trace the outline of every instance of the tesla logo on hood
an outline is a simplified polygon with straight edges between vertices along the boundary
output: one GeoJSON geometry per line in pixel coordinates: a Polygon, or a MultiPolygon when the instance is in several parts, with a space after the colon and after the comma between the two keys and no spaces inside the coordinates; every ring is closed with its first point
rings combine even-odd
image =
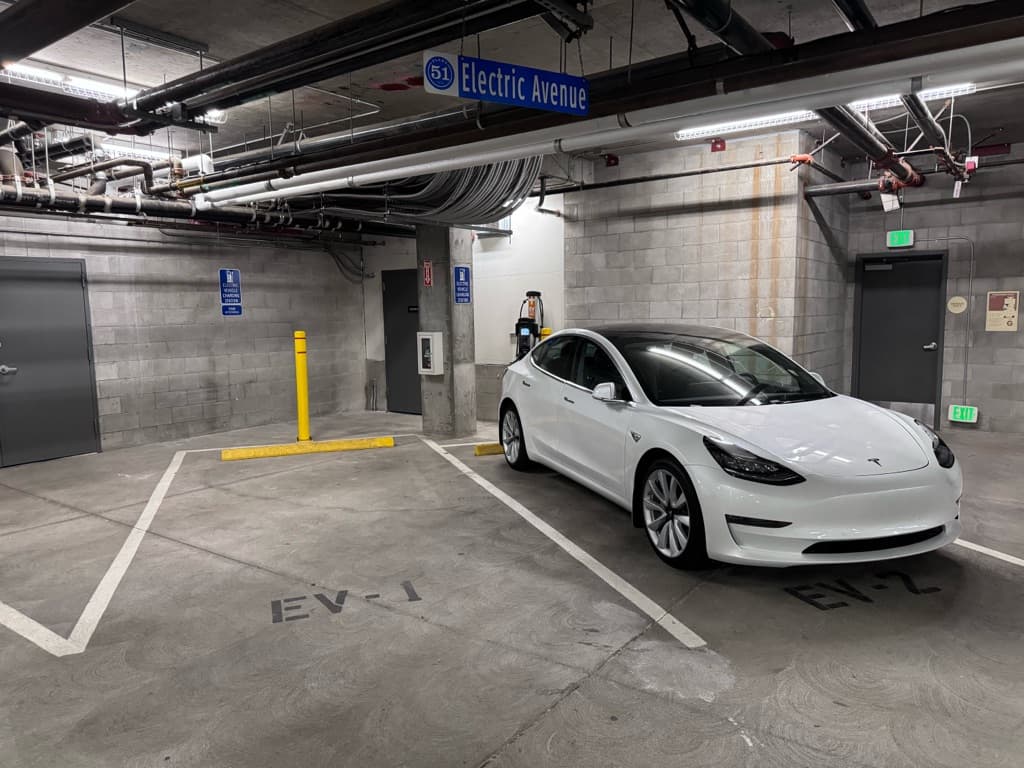
{"type": "Polygon", "coordinates": [[[867,461],[874,463],[880,467],[881,467],[881,462],[879,458],[868,458],[867,461]]]}

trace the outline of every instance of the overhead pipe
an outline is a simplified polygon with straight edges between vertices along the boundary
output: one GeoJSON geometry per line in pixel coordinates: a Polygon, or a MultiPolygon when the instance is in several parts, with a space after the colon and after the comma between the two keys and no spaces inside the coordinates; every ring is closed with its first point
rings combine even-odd
{"type": "Polygon", "coordinates": [[[961,181],[967,180],[968,176],[963,165],[957,163],[951,153],[947,134],[934,116],[930,109],[917,92],[901,96],[901,101],[939,161],[945,170],[961,181]]]}
{"type": "Polygon", "coordinates": [[[0,13],[0,67],[6,67],[19,61],[79,30],[132,4],[123,0],[47,0],[20,0],[0,13]]]}
{"type": "Polygon", "coordinates": [[[48,157],[51,161],[95,151],[100,148],[100,143],[93,134],[89,133],[64,139],[56,140],[46,145],[42,151],[37,152],[37,162],[48,157]]]}
{"type": "Polygon", "coordinates": [[[811,159],[809,155],[795,155],[791,156],[699,168],[664,174],[654,174],[637,177],[630,177],[594,183],[581,183],[551,188],[547,188],[544,184],[546,177],[541,177],[542,187],[539,192],[531,192],[530,196],[543,198],[545,194],[562,194],[570,192],[595,190],[690,177],[789,164],[795,168],[801,165],[806,165],[828,177],[841,180],[839,176],[811,159]]]}
{"type": "MultiPolygon", "coordinates": [[[[270,45],[256,51],[143,91],[120,104],[144,111],[158,110],[169,103],[178,103],[197,98],[215,89],[229,88],[221,92],[216,103],[227,103],[233,97],[251,97],[261,90],[264,96],[280,86],[289,91],[301,80],[303,84],[320,81],[331,75],[343,74],[356,68],[382,62],[469,34],[475,34],[498,25],[538,15],[542,10],[531,0],[391,0],[385,3],[270,45]],[[346,70],[345,60],[354,60],[354,67],[346,70]],[[442,38],[437,37],[438,30],[445,32],[442,38]],[[373,51],[369,59],[363,55],[373,51]]],[[[194,104],[196,109],[207,108],[215,102],[209,101],[194,104]]]]}
{"type": "Polygon", "coordinates": [[[493,29],[527,19],[537,14],[532,3],[511,3],[506,0],[496,9],[488,9],[477,14],[460,12],[451,16],[445,24],[444,18],[433,17],[425,31],[402,34],[401,30],[389,28],[375,36],[364,35],[359,41],[330,52],[317,62],[299,61],[275,71],[259,74],[243,82],[228,82],[216,89],[185,101],[186,113],[200,114],[212,109],[226,110],[272,94],[283,93],[401,57],[446,44],[463,36],[493,29]]]}
{"type": "Polygon", "coordinates": [[[297,213],[283,209],[279,211],[260,211],[247,207],[226,207],[211,211],[199,211],[189,202],[136,197],[114,197],[94,195],[60,193],[53,189],[1,185],[0,190],[0,206],[13,209],[22,208],[67,212],[73,214],[124,214],[240,225],[355,232],[408,237],[414,236],[414,227],[373,225],[350,219],[321,215],[317,213],[297,213]]]}
{"type": "MultiPolygon", "coordinates": [[[[916,186],[923,183],[923,179],[908,162],[895,156],[895,148],[867,117],[846,106],[836,106],[818,110],[817,114],[869,156],[881,167],[891,171],[903,184],[916,186]]],[[[736,12],[731,3],[723,0],[678,0],[704,26],[741,55],[756,54],[772,49],[771,43],[736,12]]],[[[857,20],[858,26],[851,27],[851,31],[877,27],[865,5],[860,16],[855,15],[857,2],[851,1],[848,8],[857,20]]]]}
{"type": "MultiPolygon", "coordinates": [[[[805,188],[804,193],[806,197],[817,197],[876,191],[891,191],[887,186],[885,176],[880,178],[857,181],[848,181],[840,183],[809,186],[805,188]]],[[[1010,158],[1008,159],[990,161],[979,167],[978,172],[1009,166],[1024,165],[1024,158],[1010,158]]],[[[920,172],[924,177],[938,173],[945,173],[945,170],[927,170],[920,172]]]]}
{"type": "Polygon", "coordinates": [[[832,0],[834,6],[849,30],[852,31],[876,29],[878,25],[865,0],[832,0]]]}
{"type": "Polygon", "coordinates": [[[56,93],[30,87],[0,82],[0,115],[20,118],[22,122],[9,127],[0,134],[0,142],[26,136],[33,132],[32,123],[43,124],[59,123],[108,132],[144,134],[149,130],[140,125],[140,119],[127,113],[115,104],[106,103],[62,93],[56,93]]]}
{"type": "MultiPolygon", "coordinates": [[[[785,54],[794,61],[779,67],[774,53],[733,59],[691,70],[683,69],[677,56],[674,68],[653,71],[649,82],[635,81],[630,92],[593,102],[592,119],[563,124],[556,115],[516,112],[500,125],[451,130],[417,139],[412,145],[397,146],[391,141],[363,149],[353,156],[335,156],[310,165],[295,162],[280,171],[286,176],[301,172],[305,182],[314,169],[335,174],[339,161],[348,161],[358,172],[394,168],[471,149],[480,151],[519,146],[524,155],[556,151],[559,147],[590,150],[620,143],[664,136],[669,131],[714,119],[715,113],[728,108],[734,118],[758,116],[767,109],[782,110],[823,104],[822,93],[832,93],[834,102],[864,97],[863,83],[896,90],[908,88],[913,74],[925,67],[936,75],[951,74],[968,64],[1002,67],[1008,53],[1005,41],[1015,40],[1024,33],[1024,15],[1020,6],[1003,1],[944,14],[942,22],[930,18],[892,25],[869,34],[851,33],[801,44],[785,54]],[[962,48],[965,37],[980,46],[991,42],[996,44],[969,51],[962,48]],[[963,26],[954,32],[943,25],[952,17],[963,26]],[[921,22],[924,40],[908,38],[921,22]],[[853,63],[867,69],[850,70],[853,63]],[[534,126],[546,126],[540,130],[523,130],[534,126]],[[395,156],[403,149],[411,154],[395,156]]],[[[252,185],[230,190],[213,190],[210,199],[268,191],[264,186],[252,185]]],[[[262,166],[249,171],[263,173],[262,166]]]]}
{"type": "Polygon", "coordinates": [[[24,168],[14,143],[4,143],[0,142],[0,177],[15,179],[20,180],[24,175],[24,168]]]}
{"type": "Polygon", "coordinates": [[[292,142],[226,155],[216,155],[213,159],[214,167],[219,171],[273,158],[284,162],[288,159],[346,147],[372,139],[391,139],[406,135],[420,128],[443,130],[448,127],[464,124],[468,120],[475,120],[480,113],[478,105],[467,105],[462,107],[414,116],[311,138],[298,138],[292,142]]]}
{"type": "Polygon", "coordinates": [[[894,147],[866,116],[847,106],[838,106],[818,109],[818,114],[837,131],[849,140],[877,166],[893,174],[899,182],[899,186],[919,186],[924,183],[924,177],[903,158],[896,156],[894,147]]]}
{"type": "MultiPolygon", "coordinates": [[[[94,176],[98,172],[122,168],[136,169],[142,173],[144,178],[141,191],[146,194],[152,194],[154,183],[154,164],[137,159],[123,158],[115,158],[109,160],[82,166],[51,175],[50,179],[56,183],[60,183],[89,175],[94,176]]],[[[99,190],[100,179],[94,179],[91,190],[99,190]]],[[[108,179],[104,177],[103,181],[104,189],[108,179]]],[[[163,167],[169,167],[169,162],[163,167]]]]}
{"type": "Polygon", "coordinates": [[[672,0],[674,4],[680,6],[696,20],[738,54],[745,55],[774,50],[774,46],[741,15],[735,11],[730,0],[672,0]]]}

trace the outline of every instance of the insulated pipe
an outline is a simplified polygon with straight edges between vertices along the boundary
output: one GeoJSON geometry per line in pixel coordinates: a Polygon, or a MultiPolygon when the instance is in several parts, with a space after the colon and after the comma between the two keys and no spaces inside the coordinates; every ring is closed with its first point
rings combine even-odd
{"type": "Polygon", "coordinates": [[[774,50],[774,46],[742,16],[734,11],[731,0],[673,0],[674,4],[680,6],[710,32],[720,39],[737,53],[744,55],[774,50]]]}
{"type": "Polygon", "coordinates": [[[53,182],[58,183],[93,174],[97,172],[121,167],[141,169],[145,179],[144,191],[148,192],[148,188],[153,185],[153,165],[144,161],[125,158],[116,158],[97,163],[79,166],[60,173],[54,174],[50,177],[53,182]]]}
{"type": "Polygon", "coordinates": [[[928,106],[916,92],[900,97],[904,106],[930,146],[935,149],[948,149],[948,141],[945,131],[937,121],[928,106]]]}
{"type": "Polygon", "coordinates": [[[31,135],[37,129],[28,123],[21,121],[10,121],[7,128],[0,132],[0,143],[21,139],[31,135]]]}
{"type": "MultiPolygon", "coordinates": [[[[12,177],[20,180],[24,174],[24,168],[18,154],[16,146],[12,143],[0,143],[0,177],[12,177]]],[[[8,121],[9,126],[13,121],[8,121]]]]}
{"type": "Polygon", "coordinates": [[[872,179],[863,181],[849,181],[832,184],[809,186],[805,188],[804,195],[811,198],[815,197],[879,191],[879,179],[872,179]]]}
{"type": "Polygon", "coordinates": [[[139,127],[140,119],[126,114],[118,105],[79,97],[64,93],[49,92],[40,89],[0,82],[0,114],[11,116],[15,115],[25,121],[9,128],[0,135],[0,142],[30,134],[33,129],[29,124],[33,121],[40,121],[44,123],[59,123],[109,132],[132,133],[146,133],[139,127]]]}
{"type": "Polygon", "coordinates": [[[55,160],[96,150],[100,143],[92,134],[85,134],[64,140],[52,141],[41,154],[51,160],[55,160]]]}
{"type": "Polygon", "coordinates": [[[141,215],[165,218],[247,225],[343,231],[360,231],[399,236],[414,236],[414,228],[402,226],[366,226],[360,221],[311,213],[298,213],[286,211],[262,212],[246,207],[221,208],[215,211],[197,211],[190,202],[136,197],[113,197],[98,195],[80,195],[57,192],[51,189],[2,185],[0,189],[0,206],[11,208],[29,208],[80,214],[92,213],[141,215]]]}
{"type": "Polygon", "coordinates": [[[132,4],[123,0],[40,0],[19,0],[0,14],[0,66],[4,67],[17,62],[83,28],[132,4]]]}
{"type": "Polygon", "coordinates": [[[228,155],[218,155],[213,158],[214,167],[219,171],[271,158],[282,161],[286,159],[349,146],[355,143],[372,139],[388,139],[409,134],[418,129],[443,129],[450,126],[461,125],[476,118],[479,112],[478,106],[468,106],[420,115],[410,118],[304,139],[298,139],[287,144],[251,150],[228,155]]]}
{"type": "Polygon", "coordinates": [[[504,1],[498,9],[486,8],[478,12],[466,11],[450,14],[447,22],[442,14],[431,18],[421,32],[417,27],[405,32],[393,24],[375,36],[367,34],[349,44],[334,46],[321,56],[300,60],[270,72],[259,73],[242,82],[227,82],[220,87],[184,101],[187,111],[192,114],[203,113],[211,109],[229,109],[272,94],[282,93],[313,83],[325,80],[448,43],[463,36],[490,30],[530,18],[538,13],[534,4],[504,1]]]}
{"type": "Polygon", "coordinates": [[[877,28],[878,24],[864,0],[832,0],[837,11],[850,31],[873,29],[877,28]]]}
{"type": "Polygon", "coordinates": [[[890,172],[904,184],[912,186],[918,186],[923,183],[923,177],[905,160],[896,156],[894,147],[865,116],[847,106],[839,106],[818,109],[818,114],[836,130],[849,140],[878,166],[890,172]]]}
{"type": "MultiPolygon", "coordinates": [[[[292,75],[298,70],[345,56],[355,56],[366,45],[381,45],[390,40],[403,40],[418,51],[430,46],[417,46],[416,36],[442,25],[450,25],[454,40],[464,33],[483,31],[481,18],[488,13],[518,9],[523,19],[539,14],[541,9],[532,2],[517,0],[437,0],[428,3],[417,0],[393,0],[270,45],[251,53],[141,92],[129,101],[138,110],[159,109],[165,105],[197,97],[210,90],[234,83],[240,83],[276,72],[292,75]]],[[[382,46],[377,62],[396,58],[382,46]]]]}

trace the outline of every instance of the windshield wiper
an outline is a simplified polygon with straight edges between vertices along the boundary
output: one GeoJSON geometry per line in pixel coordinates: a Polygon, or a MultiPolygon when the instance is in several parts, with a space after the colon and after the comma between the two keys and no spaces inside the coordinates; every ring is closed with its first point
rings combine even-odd
{"type": "Polygon", "coordinates": [[[742,406],[747,404],[758,394],[764,391],[769,385],[768,383],[759,383],[753,387],[744,395],[740,399],[735,405],[738,406],[742,406]]]}

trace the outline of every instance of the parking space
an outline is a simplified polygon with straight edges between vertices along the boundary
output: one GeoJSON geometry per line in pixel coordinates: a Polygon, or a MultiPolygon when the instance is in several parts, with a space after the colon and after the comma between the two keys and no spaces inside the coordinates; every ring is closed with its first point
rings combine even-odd
{"type": "MultiPolygon", "coordinates": [[[[676,571],[659,562],[623,511],[550,471],[511,472],[500,456],[476,457],[470,444],[447,451],[705,639],[708,647],[690,650],[561,547],[411,433],[410,419],[370,415],[331,422],[337,436],[405,432],[392,449],[223,463],[210,443],[240,444],[254,432],[70,459],[4,472],[0,589],[4,604],[68,638],[176,452],[190,449],[84,651],[57,657],[7,627],[0,636],[0,672],[7,693],[0,705],[0,748],[17,766],[184,765],[623,765],[1017,765],[1024,714],[1020,569],[1006,562],[956,546],[923,557],[872,565],[774,570],[719,566],[696,572],[676,571]],[[39,508],[44,519],[18,526],[16,510],[39,508]]],[[[1012,550],[1018,526],[998,536],[1006,516],[980,495],[964,499],[979,544],[1012,550]]],[[[1000,447],[982,440],[957,446],[977,483],[998,498],[1008,474],[989,454],[1000,447]]]]}

